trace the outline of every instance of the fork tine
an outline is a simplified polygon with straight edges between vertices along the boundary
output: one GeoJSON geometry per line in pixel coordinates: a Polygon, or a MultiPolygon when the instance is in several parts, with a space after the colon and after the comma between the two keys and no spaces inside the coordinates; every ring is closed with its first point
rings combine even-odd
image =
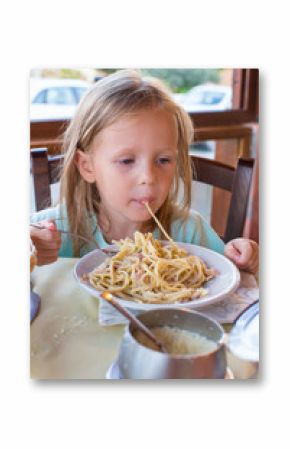
{"type": "MultiPolygon", "coordinates": [[[[57,229],[60,233],[67,234],[73,237],[74,238],[78,238],[83,240],[90,244],[93,244],[96,248],[101,250],[105,255],[109,256],[113,256],[117,254],[119,250],[118,249],[106,248],[99,248],[96,241],[89,239],[78,234],[72,233],[72,232],[60,229],[57,229]]],[[[46,229],[46,227],[37,223],[32,223],[29,225],[38,229],[46,229]]]]}
{"type": "MultiPolygon", "coordinates": [[[[93,244],[97,249],[98,247],[97,243],[93,240],[87,238],[75,233],[61,229],[57,229],[57,231],[63,234],[67,234],[73,237],[73,238],[77,238],[83,240],[88,243],[91,244],[93,244]]],[[[46,227],[37,223],[31,223],[30,226],[31,226],[38,229],[47,229],[46,227]]]]}

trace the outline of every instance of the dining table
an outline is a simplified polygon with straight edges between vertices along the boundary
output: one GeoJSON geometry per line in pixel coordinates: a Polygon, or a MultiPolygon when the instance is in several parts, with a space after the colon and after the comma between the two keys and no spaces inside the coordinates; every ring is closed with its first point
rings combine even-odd
{"type": "MultiPolygon", "coordinates": [[[[34,267],[30,276],[32,290],[40,296],[40,307],[30,326],[30,378],[35,379],[51,380],[80,379],[86,379],[95,380],[108,379],[107,373],[117,357],[119,348],[125,329],[126,323],[106,325],[100,321],[100,300],[81,288],[74,274],[74,268],[78,260],[77,258],[59,258],[55,263],[34,267]]],[[[227,351],[227,362],[230,375],[226,378],[244,379],[251,377],[251,373],[245,372],[243,362],[227,351]]],[[[226,334],[230,331],[232,323],[222,323],[226,334]]]]}

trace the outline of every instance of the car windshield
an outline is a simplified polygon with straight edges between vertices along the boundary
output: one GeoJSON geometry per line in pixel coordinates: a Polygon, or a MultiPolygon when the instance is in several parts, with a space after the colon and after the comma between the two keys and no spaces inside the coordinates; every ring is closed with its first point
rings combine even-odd
{"type": "Polygon", "coordinates": [[[191,99],[190,99],[192,103],[196,104],[213,105],[217,104],[221,102],[225,95],[225,94],[221,92],[208,91],[206,92],[195,92],[191,99]]]}
{"type": "Polygon", "coordinates": [[[221,102],[225,95],[224,93],[216,92],[206,92],[204,94],[202,103],[205,104],[210,105],[217,104],[221,102]]]}
{"type": "Polygon", "coordinates": [[[49,104],[67,105],[71,105],[75,104],[75,100],[71,89],[67,87],[57,87],[53,88],[47,89],[47,93],[46,102],[49,104]]]}
{"type": "Polygon", "coordinates": [[[64,86],[60,87],[50,87],[45,89],[38,93],[32,103],[39,104],[62,105],[74,105],[78,104],[81,98],[88,89],[84,86],[78,86],[68,87],[64,86]]]}
{"type": "Polygon", "coordinates": [[[74,89],[75,95],[77,99],[77,101],[78,103],[87,90],[87,88],[85,87],[75,87],[74,89]]]}

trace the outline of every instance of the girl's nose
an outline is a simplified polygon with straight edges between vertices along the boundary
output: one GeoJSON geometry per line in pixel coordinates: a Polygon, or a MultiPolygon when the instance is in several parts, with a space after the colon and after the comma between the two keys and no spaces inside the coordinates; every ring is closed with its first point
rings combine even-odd
{"type": "Polygon", "coordinates": [[[150,163],[145,163],[147,164],[142,164],[142,166],[140,176],[140,184],[150,184],[154,183],[156,174],[155,173],[155,169],[154,165],[150,163]]]}

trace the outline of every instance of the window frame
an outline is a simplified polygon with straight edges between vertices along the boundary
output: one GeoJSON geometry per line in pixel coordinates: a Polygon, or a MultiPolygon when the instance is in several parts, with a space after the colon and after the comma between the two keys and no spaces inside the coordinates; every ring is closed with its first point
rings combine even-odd
{"type": "Polygon", "coordinates": [[[233,78],[233,109],[225,111],[202,112],[189,114],[194,124],[195,128],[211,127],[216,126],[226,126],[237,125],[252,122],[258,122],[258,113],[259,93],[258,89],[259,85],[259,69],[234,69],[233,78]]]}

